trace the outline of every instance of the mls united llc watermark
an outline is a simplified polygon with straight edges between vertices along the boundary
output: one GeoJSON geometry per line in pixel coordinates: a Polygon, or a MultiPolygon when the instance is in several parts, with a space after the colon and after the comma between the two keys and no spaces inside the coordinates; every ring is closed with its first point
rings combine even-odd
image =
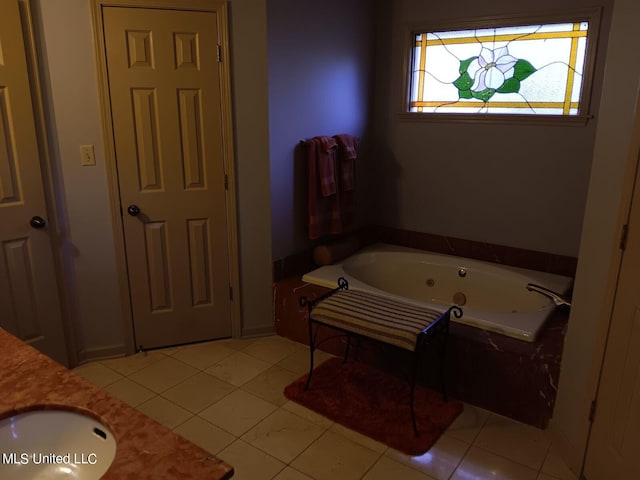
{"type": "Polygon", "coordinates": [[[60,455],[53,453],[34,453],[23,452],[21,453],[13,452],[11,453],[2,453],[2,464],[13,464],[18,465],[37,464],[88,465],[95,465],[98,461],[96,453],[68,453],[60,455]]]}

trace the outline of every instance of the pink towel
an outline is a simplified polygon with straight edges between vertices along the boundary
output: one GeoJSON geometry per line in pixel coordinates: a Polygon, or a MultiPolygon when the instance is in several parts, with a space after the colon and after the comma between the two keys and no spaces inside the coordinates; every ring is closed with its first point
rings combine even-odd
{"type": "MultiPolygon", "coordinates": [[[[342,233],[342,227],[340,215],[339,193],[335,185],[335,175],[334,176],[334,194],[326,196],[323,191],[324,182],[322,182],[323,174],[328,174],[325,168],[324,173],[321,167],[324,163],[320,159],[328,156],[326,144],[319,136],[307,141],[307,180],[308,200],[307,204],[308,210],[308,233],[310,239],[315,239],[324,235],[342,233]]],[[[335,147],[330,151],[333,162],[333,170],[335,174],[335,147]]]]}
{"type": "Polygon", "coordinates": [[[313,139],[318,141],[320,145],[316,145],[316,160],[318,164],[318,170],[322,195],[326,197],[336,194],[337,190],[336,181],[336,153],[337,143],[332,137],[324,136],[318,136],[313,139]]]}
{"type": "Polygon", "coordinates": [[[338,144],[337,167],[339,174],[340,218],[343,229],[347,229],[355,224],[356,213],[355,173],[357,154],[357,149],[359,140],[357,137],[347,134],[335,135],[338,144]]]}
{"type": "Polygon", "coordinates": [[[340,189],[343,191],[349,191],[355,189],[355,161],[357,158],[357,152],[358,138],[348,134],[340,134],[333,137],[337,140],[339,153],[338,158],[340,177],[340,189]]]}

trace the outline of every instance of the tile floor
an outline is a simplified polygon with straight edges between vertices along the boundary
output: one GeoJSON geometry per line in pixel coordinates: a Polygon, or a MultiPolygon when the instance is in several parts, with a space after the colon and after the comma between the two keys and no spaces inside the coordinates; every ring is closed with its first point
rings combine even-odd
{"type": "Polygon", "coordinates": [[[144,353],[124,358],[95,362],[78,367],[74,371],[173,430],[221,458],[235,467],[234,479],[243,480],[346,480],[350,479],[379,480],[397,479],[410,480],[573,480],[577,479],[556,454],[542,431],[469,405],[429,452],[419,457],[410,457],[334,423],[286,399],[282,393],[284,387],[307,371],[308,351],[307,346],[276,336],[245,340],[225,340],[144,353]]]}

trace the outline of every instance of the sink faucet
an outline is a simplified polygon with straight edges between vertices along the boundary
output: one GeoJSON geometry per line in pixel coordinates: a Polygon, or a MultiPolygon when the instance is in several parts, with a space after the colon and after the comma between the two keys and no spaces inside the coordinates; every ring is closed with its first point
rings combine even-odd
{"type": "Polygon", "coordinates": [[[571,302],[562,295],[551,290],[545,287],[532,283],[528,283],[526,286],[527,290],[531,291],[535,291],[544,295],[550,298],[557,306],[564,305],[571,307],[571,302]]]}

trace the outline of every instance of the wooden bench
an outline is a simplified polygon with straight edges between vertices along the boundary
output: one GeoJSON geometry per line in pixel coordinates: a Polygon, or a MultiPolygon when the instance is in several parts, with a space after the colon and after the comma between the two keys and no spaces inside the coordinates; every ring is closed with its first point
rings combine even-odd
{"type": "Polygon", "coordinates": [[[414,408],[414,390],[419,365],[426,347],[437,341],[440,345],[440,379],[443,397],[446,402],[445,360],[447,339],[451,313],[457,318],[462,317],[462,310],[455,305],[443,313],[429,308],[423,307],[365,292],[348,290],[348,281],[341,277],[338,281],[338,287],[312,301],[304,297],[300,298],[300,305],[308,307],[308,318],[310,361],[310,368],[305,387],[305,391],[310,385],[314,364],[314,351],[322,343],[332,337],[317,343],[319,325],[325,325],[341,331],[347,338],[347,346],[345,352],[345,362],[348,357],[351,340],[351,335],[366,337],[413,352],[413,362],[410,378],[410,405],[412,422],[415,435],[419,435],[416,423],[414,408]]]}

